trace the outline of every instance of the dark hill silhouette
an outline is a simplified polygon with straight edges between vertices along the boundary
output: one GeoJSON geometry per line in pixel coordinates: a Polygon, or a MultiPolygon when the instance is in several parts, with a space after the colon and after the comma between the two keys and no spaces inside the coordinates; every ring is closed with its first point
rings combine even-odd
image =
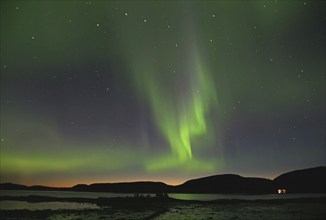
{"type": "Polygon", "coordinates": [[[8,183],[3,183],[1,184],[0,185],[0,190],[36,190],[43,191],[58,190],[62,191],[67,190],[71,190],[71,188],[69,187],[52,187],[37,185],[31,186],[27,186],[18,184],[8,183]]]}
{"type": "Polygon", "coordinates": [[[250,178],[232,174],[217,175],[190,180],[180,185],[173,186],[160,182],[148,182],[150,181],[136,182],[110,183],[96,183],[88,185],[84,184],[79,184],[72,187],[66,188],[39,186],[27,186],[9,183],[4,183],[0,184],[0,190],[44,190],[77,191],[100,192],[131,193],[204,193],[230,193],[253,194],[261,194],[276,193],[278,188],[285,188],[288,193],[326,193],[326,167],[318,167],[308,169],[295,171],[283,174],[273,180],[261,178],[250,178]]]}
{"type": "Polygon", "coordinates": [[[107,192],[126,193],[130,192],[135,193],[150,193],[165,192],[169,192],[171,191],[173,187],[164,183],[160,182],[153,182],[145,181],[143,182],[136,182],[114,183],[97,183],[89,185],[81,184],[72,187],[73,190],[78,191],[82,191],[103,192],[107,192]]]}
{"type": "Polygon", "coordinates": [[[288,193],[326,193],[326,167],[315,167],[317,168],[312,168],[294,171],[282,174],[274,179],[275,185],[279,188],[284,188],[286,189],[288,193]]]}
{"type": "Polygon", "coordinates": [[[4,183],[0,184],[0,190],[27,190],[30,188],[27,186],[18,184],[8,183],[4,183]]]}
{"type": "Polygon", "coordinates": [[[252,194],[261,193],[275,193],[275,188],[272,180],[260,178],[248,178],[242,177],[238,175],[228,174],[223,175],[217,175],[196,179],[190,180],[176,187],[176,192],[199,193],[248,193],[252,194]]]}

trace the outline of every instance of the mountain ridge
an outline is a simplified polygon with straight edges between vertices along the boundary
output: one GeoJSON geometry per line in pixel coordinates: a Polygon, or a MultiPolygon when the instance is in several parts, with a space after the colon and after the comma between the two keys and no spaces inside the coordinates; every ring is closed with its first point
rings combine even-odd
{"type": "Polygon", "coordinates": [[[289,193],[326,193],[326,166],[320,166],[311,168],[296,170],[284,173],[278,176],[272,180],[270,179],[255,177],[245,177],[235,174],[224,174],[214,175],[188,180],[181,184],[175,186],[169,185],[163,182],[151,181],[140,181],[130,182],[108,183],[77,184],[71,187],[52,187],[36,185],[32,186],[27,186],[19,184],[9,183],[0,183],[0,190],[39,190],[46,191],[50,190],[71,191],[98,192],[129,193],[205,193],[220,193],[261,194],[277,193],[277,189],[285,189],[289,193]]]}

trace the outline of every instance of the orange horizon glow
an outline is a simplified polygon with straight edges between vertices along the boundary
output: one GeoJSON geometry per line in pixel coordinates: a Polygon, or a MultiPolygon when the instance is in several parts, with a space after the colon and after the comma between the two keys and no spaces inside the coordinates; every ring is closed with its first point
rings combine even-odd
{"type": "MultiPolygon", "coordinates": [[[[174,186],[179,185],[189,180],[201,178],[214,175],[224,175],[222,174],[212,174],[212,175],[193,177],[176,179],[170,178],[164,178],[160,179],[156,178],[122,178],[110,179],[110,180],[102,178],[97,178],[92,180],[86,179],[62,180],[52,181],[42,181],[35,183],[34,181],[24,180],[26,181],[12,182],[11,183],[24,185],[27,186],[37,186],[35,185],[42,186],[53,187],[57,188],[64,187],[72,187],[79,184],[84,184],[88,185],[96,183],[112,183],[133,182],[162,182],[168,185],[174,186]]],[[[276,176],[271,178],[272,175],[268,176],[267,175],[264,177],[257,177],[259,178],[274,179],[277,175],[276,176]]],[[[252,176],[242,175],[240,176],[247,177],[254,177],[252,176]]],[[[6,181],[8,182],[0,182],[3,183],[7,183],[11,181],[6,181]]]]}
{"type": "MultiPolygon", "coordinates": [[[[87,180],[75,181],[77,180],[71,181],[64,181],[66,180],[58,181],[53,181],[49,182],[45,181],[39,182],[37,183],[29,181],[23,182],[25,181],[19,182],[12,182],[10,183],[17,184],[28,186],[42,186],[59,188],[64,187],[72,187],[79,184],[84,184],[88,185],[98,183],[112,183],[133,182],[162,182],[168,185],[173,185],[171,186],[179,185],[187,181],[189,179],[182,181],[184,180],[167,180],[147,179],[149,180],[141,179],[120,179],[108,180],[99,179],[95,180],[87,180]]],[[[6,182],[2,182],[0,183],[4,183],[6,182]]]]}

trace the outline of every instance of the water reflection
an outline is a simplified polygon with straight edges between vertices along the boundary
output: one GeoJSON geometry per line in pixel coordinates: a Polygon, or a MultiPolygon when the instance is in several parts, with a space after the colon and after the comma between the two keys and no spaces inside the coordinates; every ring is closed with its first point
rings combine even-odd
{"type": "Polygon", "coordinates": [[[169,194],[169,197],[182,200],[192,200],[207,201],[221,199],[227,199],[248,200],[264,200],[285,199],[306,198],[311,198],[326,197],[326,194],[322,193],[318,193],[314,194],[310,193],[304,194],[275,194],[255,195],[249,195],[229,194],[183,194],[179,193],[181,194],[169,194]]]}
{"type": "MultiPolygon", "coordinates": [[[[318,193],[312,194],[314,193],[298,194],[277,194],[255,195],[250,195],[228,194],[192,194],[172,193],[168,193],[168,196],[172,198],[187,200],[203,200],[230,199],[254,200],[257,199],[276,199],[307,198],[326,197],[326,193],[318,193]]],[[[133,197],[136,195],[129,193],[119,193],[97,192],[87,192],[65,191],[43,191],[21,190],[0,190],[0,196],[45,196],[61,198],[94,198],[105,197],[109,198],[116,197],[133,197]]],[[[149,195],[154,198],[157,195],[149,193],[145,193],[144,196],[149,195]]]]}
{"type": "Polygon", "coordinates": [[[51,202],[31,203],[23,201],[0,201],[0,209],[3,210],[19,210],[23,209],[32,210],[49,210],[47,209],[54,210],[64,209],[67,210],[72,210],[91,209],[97,209],[101,208],[99,207],[95,204],[86,203],[66,202],[51,202]]]}
{"type": "Polygon", "coordinates": [[[38,196],[45,196],[61,198],[90,198],[109,197],[107,198],[116,197],[126,197],[128,196],[133,198],[134,194],[129,193],[116,193],[96,192],[87,192],[67,191],[44,191],[24,190],[0,190],[0,196],[31,196],[29,195],[38,196]]]}

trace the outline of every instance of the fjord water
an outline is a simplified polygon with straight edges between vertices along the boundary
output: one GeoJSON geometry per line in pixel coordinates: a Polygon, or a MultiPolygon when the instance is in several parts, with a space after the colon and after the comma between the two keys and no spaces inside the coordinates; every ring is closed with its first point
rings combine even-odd
{"type": "Polygon", "coordinates": [[[115,193],[95,192],[86,192],[66,191],[44,191],[24,190],[0,190],[0,196],[29,196],[33,195],[34,196],[44,196],[62,198],[93,198],[93,199],[101,197],[106,197],[110,198],[115,197],[123,197],[132,196],[135,194],[115,193]]]}
{"type": "MultiPolygon", "coordinates": [[[[254,195],[225,194],[179,194],[175,193],[173,194],[167,194],[172,198],[183,200],[190,200],[207,201],[219,199],[228,199],[251,200],[265,200],[282,199],[305,198],[309,198],[326,197],[326,194],[321,193],[313,194],[276,194],[254,195]]],[[[45,196],[63,198],[93,198],[106,197],[110,198],[115,197],[130,197],[134,196],[134,194],[91,192],[58,191],[36,191],[26,190],[28,191],[20,190],[0,190],[0,196],[29,196],[33,195],[40,196],[45,196]]],[[[64,202],[51,202],[31,203],[20,201],[0,201],[0,209],[5,210],[21,209],[36,210],[41,210],[50,209],[54,210],[59,209],[95,209],[99,208],[97,205],[88,203],[64,202]]],[[[153,194],[145,193],[144,195],[156,196],[153,194]]]]}
{"type": "Polygon", "coordinates": [[[0,210],[20,210],[24,209],[31,210],[49,210],[47,209],[54,210],[63,210],[61,209],[70,210],[93,209],[97,209],[101,208],[99,207],[95,204],[87,203],[67,202],[49,202],[31,203],[24,201],[8,201],[4,200],[6,201],[0,201],[0,210]]]}
{"type": "Polygon", "coordinates": [[[320,193],[308,193],[306,194],[273,194],[251,195],[229,194],[169,194],[169,197],[182,200],[189,200],[206,201],[222,199],[223,200],[229,200],[233,199],[240,200],[266,200],[285,199],[306,198],[315,198],[326,197],[326,194],[320,193]]]}

